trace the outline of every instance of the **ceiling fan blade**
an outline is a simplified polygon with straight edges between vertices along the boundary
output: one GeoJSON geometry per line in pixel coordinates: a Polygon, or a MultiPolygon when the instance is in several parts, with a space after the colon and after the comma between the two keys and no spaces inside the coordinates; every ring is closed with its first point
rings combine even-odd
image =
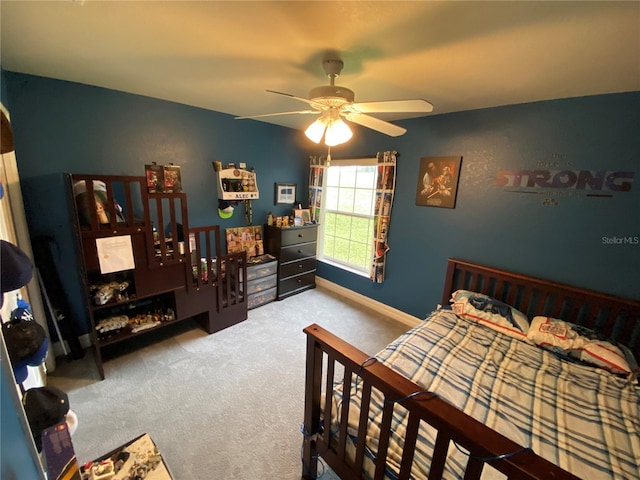
{"type": "Polygon", "coordinates": [[[252,119],[265,117],[276,116],[295,114],[318,114],[322,113],[318,110],[303,110],[301,111],[297,111],[283,112],[264,114],[244,116],[238,116],[234,119],[252,119]]]}
{"type": "Polygon", "coordinates": [[[302,97],[296,96],[291,94],[267,89],[267,92],[276,94],[289,97],[306,103],[314,107],[314,108],[321,109],[321,110],[326,108],[326,106],[322,104],[302,97]]]}
{"type": "Polygon", "coordinates": [[[411,99],[409,100],[387,101],[361,102],[356,102],[349,106],[349,109],[354,112],[361,113],[398,113],[405,112],[410,113],[419,112],[430,113],[433,109],[433,105],[428,101],[421,99],[411,99]]]}
{"type": "Polygon", "coordinates": [[[357,113],[348,113],[344,116],[347,120],[393,137],[403,135],[406,131],[406,129],[393,124],[368,115],[357,113]]]}

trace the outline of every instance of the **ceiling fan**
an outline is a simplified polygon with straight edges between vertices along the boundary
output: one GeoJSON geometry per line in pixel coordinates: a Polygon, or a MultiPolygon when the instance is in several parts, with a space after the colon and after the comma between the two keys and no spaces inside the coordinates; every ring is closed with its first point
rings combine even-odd
{"type": "Polygon", "coordinates": [[[324,138],[326,145],[332,146],[347,142],[352,136],[351,130],[341,117],[349,121],[391,136],[399,136],[405,133],[406,129],[367,114],[374,113],[430,113],[433,109],[433,105],[425,100],[417,99],[364,102],[354,102],[355,95],[352,90],[335,84],[335,80],[343,69],[344,64],[342,60],[335,58],[325,58],[322,65],[330,80],[330,84],[313,88],[310,92],[308,99],[285,93],[267,89],[267,92],[285,96],[304,102],[310,105],[313,109],[236,117],[236,119],[253,119],[279,115],[302,114],[320,115],[321,116],[306,129],[305,135],[317,144],[324,138]]]}

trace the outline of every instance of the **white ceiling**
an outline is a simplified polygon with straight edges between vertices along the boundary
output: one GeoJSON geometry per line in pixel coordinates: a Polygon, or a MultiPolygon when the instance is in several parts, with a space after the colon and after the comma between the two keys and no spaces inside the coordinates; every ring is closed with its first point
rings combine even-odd
{"type": "MultiPolygon", "coordinates": [[[[424,98],[435,105],[431,115],[557,98],[640,90],[640,2],[579,2],[347,1],[248,2],[244,1],[0,1],[1,26],[0,65],[7,70],[73,81],[177,102],[235,115],[251,115],[309,108],[305,103],[265,92],[267,88],[307,98],[310,88],[328,83],[320,62],[327,51],[337,51],[346,64],[337,83],[356,91],[356,102],[424,98]]],[[[310,122],[308,116],[288,115],[260,120],[300,129],[310,122]]],[[[378,117],[392,121],[412,116],[384,114],[378,117]]]]}

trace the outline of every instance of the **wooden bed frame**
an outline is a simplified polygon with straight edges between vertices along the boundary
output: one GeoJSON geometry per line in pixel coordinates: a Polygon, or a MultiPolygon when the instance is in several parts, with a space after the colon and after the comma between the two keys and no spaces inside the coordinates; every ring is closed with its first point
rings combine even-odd
{"type": "MultiPolygon", "coordinates": [[[[348,408],[343,408],[336,440],[330,438],[329,427],[322,427],[321,418],[331,418],[334,375],[343,368],[345,374],[340,376],[344,392],[351,391],[352,375],[357,372],[362,380],[363,407],[358,425],[366,425],[371,387],[379,390],[387,400],[402,398],[423,389],[378,361],[365,366],[369,356],[314,323],[304,330],[307,335],[307,354],[302,478],[316,479],[320,455],[341,479],[362,478],[366,428],[359,428],[354,462],[346,454],[348,408]]],[[[442,300],[442,305],[448,305],[452,292],[459,289],[466,289],[487,294],[505,302],[532,316],[547,315],[594,329],[628,346],[639,359],[640,348],[640,302],[449,258],[442,300]]],[[[472,418],[438,397],[418,396],[402,401],[409,414],[399,479],[409,479],[420,421],[426,422],[438,431],[428,480],[441,478],[451,441],[470,453],[464,479],[479,479],[485,462],[480,458],[494,458],[523,449],[523,447],[472,418]]],[[[558,467],[529,450],[505,458],[486,462],[511,479],[576,479],[574,475],[558,467]]],[[[374,479],[383,479],[389,440],[393,402],[385,402],[374,479]]]]}

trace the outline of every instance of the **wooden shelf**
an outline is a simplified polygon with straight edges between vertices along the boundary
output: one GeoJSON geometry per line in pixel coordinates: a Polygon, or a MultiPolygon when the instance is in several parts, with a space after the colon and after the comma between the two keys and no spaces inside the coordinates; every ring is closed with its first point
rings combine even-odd
{"type": "Polygon", "coordinates": [[[146,177],[91,175],[70,175],[74,191],[75,233],[79,241],[86,309],[89,318],[96,363],[100,376],[104,379],[102,349],[192,318],[197,318],[209,334],[247,319],[247,303],[242,282],[231,282],[228,275],[223,278],[221,265],[225,265],[228,273],[242,268],[246,277],[245,254],[221,255],[219,226],[211,226],[189,229],[186,193],[147,193],[146,177]],[[102,275],[96,239],[129,234],[135,268],[102,275]],[[174,318],[133,333],[130,324],[113,331],[101,333],[96,328],[101,320],[122,315],[132,318],[136,315],[159,312],[166,313],[172,310],[174,318]],[[96,304],[94,297],[96,290],[92,286],[102,287],[113,282],[120,283],[128,281],[128,298],[117,302],[112,298],[103,305],[96,304]],[[216,259],[216,270],[212,268],[210,259],[202,269],[201,258],[216,259]],[[197,264],[192,269],[192,259],[197,259],[197,264]]]}
{"type": "Polygon", "coordinates": [[[117,343],[123,342],[139,336],[159,329],[166,326],[178,323],[185,319],[172,319],[174,320],[165,321],[155,326],[136,332],[131,332],[127,326],[111,335],[104,337],[99,335],[97,340],[99,343],[101,348],[116,344],[117,343]]]}
{"type": "Polygon", "coordinates": [[[254,200],[259,198],[259,194],[256,175],[255,172],[233,167],[231,168],[225,168],[216,172],[218,196],[219,199],[236,201],[243,200],[254,200]]]}

